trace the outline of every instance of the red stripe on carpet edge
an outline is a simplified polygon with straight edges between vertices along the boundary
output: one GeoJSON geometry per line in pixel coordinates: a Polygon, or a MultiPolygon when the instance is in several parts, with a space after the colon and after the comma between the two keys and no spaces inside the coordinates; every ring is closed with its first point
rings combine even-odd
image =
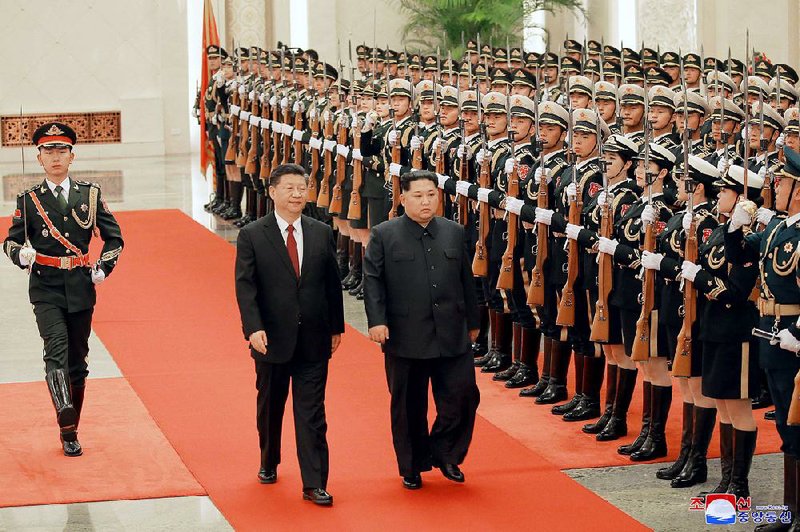
{"type": "Polygon", "coordinates": [[[349,327],[342,346],[332,361],[327,403],[332,466],[330,488],[337,500],[332,511],[320,511],[301,501],[299,474],[293,449],[290,411],[285,422],[284,451],[279,484],[262,487],[255,482],[258,459],[254,401],[254,372],[242,338],[233,287],[233,247],[178,211],[147,211],[118,213],[127,244],[117,270],[103,286],[95,318],[96,331],[171,443],[229,521],[238,529],[256,529],[268,522],[278,528],[345,527],[352,529],[390,528],[408,520],[409,512],[415,512],[426,527],[501,529],[519,525],[518,508],[537,509],[537,522],[554,529],[573,529],[583,526],[602,529],[641,528],[639,523],[554,468],[544,457],[525,447],[480,417],[477,423],[474,444],[464,468],[469,480],[465,485],[452,484],[436,473],[425,475],[426,488],[413,494],[401,489],[392,450],[388,418],[388,396],[380,351],[364,337],[349,327]],[[546,485],[548,497],[536,495],[546,485]],[[584,510],[576,516],[576,506],[584,510]]]}

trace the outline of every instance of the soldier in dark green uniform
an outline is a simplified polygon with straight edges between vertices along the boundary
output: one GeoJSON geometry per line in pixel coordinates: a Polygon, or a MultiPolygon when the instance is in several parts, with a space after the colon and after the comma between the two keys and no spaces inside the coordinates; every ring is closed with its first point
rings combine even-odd
{"type": "Polygon", "coordinates": [[[82,452],[77,433],[84,396],[88,366],[86,361],[93,309],[96,299],[95,285],[102,283],[116,265],[123,246],[120,228],[104,202],[98,185],[76,181],[69,177],[69,167],[74,158],[72,147],[76,141],[76,133],[64,124],[52,122],[41,126],[33,133],[32,140],[39,150],[38,159],[46,174],[45,180],[39,185],[19,195],[8,236],[4,243],[4,251],[17,266],[30,271],[29,294],[40,334],[44,342],[44,357],[47,385],[56,411],[64,455],[79,456],[82,452]],[[98,231],[104,243],[101,257],[92,265],[87,254],[93,231],[98,231]]]}

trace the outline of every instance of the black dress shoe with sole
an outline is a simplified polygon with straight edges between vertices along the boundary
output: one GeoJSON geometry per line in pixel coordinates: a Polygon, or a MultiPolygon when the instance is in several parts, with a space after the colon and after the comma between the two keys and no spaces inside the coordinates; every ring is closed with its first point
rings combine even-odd
{"type": "Polygon", "coordinates": [[[258,473],[258,479],[261,484],[273,484],[277,482],[277,471],[274,469],[267,470],[267,469],[262,467],[258,473]]]}
{"type": "Polygon", "coordinates": [[[402,481],[404,489],[415,490],[422,488],[422,479],[420,474],[416,474],[409,476],[404,476],[402,481]]]}
{"type": "Polygon", "coordinates": [[[308,500],[312,502],[317,505],[324,506],[331,506],[333,503],[333,496],[324,489],[320,488],[315,488],[311,489],[303,489],[303,499],[308,500]]]}
{"type": "Polygon", "coordinates": [[[73,441],[62,441],[62,446],[64,455],[68,457],[77,457],[82,455],[82,448],[77,438],[73,441]]]}
{"type": "Polygon", "coordinates": [[[764,413],[764,419],[770,421],[775,421],[775,410],[771,410],[764,413]]]}
{"type": "Polygon", "coordinates": [[[464,474],[460,469],[457,464],[444,464],[439,467],[444,477],[454,482],[463,483],[465,480],[464,474]]]}

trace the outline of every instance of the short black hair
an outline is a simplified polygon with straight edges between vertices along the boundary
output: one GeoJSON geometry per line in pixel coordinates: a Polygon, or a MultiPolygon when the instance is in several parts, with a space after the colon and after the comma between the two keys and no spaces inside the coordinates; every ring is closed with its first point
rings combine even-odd
{"type": "Polygon", "coordinates": [[[308,58],[312,60],[317,61],[319,60],[319,56],[316,50],[312,49],[307,49],[306,51],[305,49],[305,54],[308,58]]]}
{"type": "Polygon", "coordinates": [[[403,192],[409,192],[412,182],[420,180],[429,180],[438,188],[438,180],[435,174],[432,172],[424,170],[415,170],[401,175],[400,179],[401,183],[401,188],[403,192]]]}
{"type": "Polygon", "coordinates": [[[270,175],[269,182],[270,187],[279,185],[282,177],[286,175],[298,175],[303,176],[307,183],[308,177],[303,167],[296,164],[291,163],[289,164],[281,164],[274,169],[270,175]]]}

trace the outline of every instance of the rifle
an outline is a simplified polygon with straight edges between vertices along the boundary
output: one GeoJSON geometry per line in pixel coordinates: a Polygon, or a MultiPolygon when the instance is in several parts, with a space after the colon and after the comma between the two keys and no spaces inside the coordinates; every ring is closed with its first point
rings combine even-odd
{"type": "MultiPolygon", "coordinates": [[[[240,136],[238,144],[238,150],[235,162],[238,167],[245,167],[247,160],[247,156],[248,152],[247,148],[247,144],[249,137],[249,124],[240,122],[240,136]]],[[[244,87],[244,92],[241,96],[240,101],[240,107],[242,111],[246,111],[248,108],[247,104],[248,86],[247,77],[243,77],[242,84],[244,87]]]]}
{"type": "MultiPolygon", "coordinates": [[[[697,304],[697,294],[693,282],[683,278],[683,323],[678,336],[676,350],[672,368],[672,376],[677,377],[691,377],[692,358],[693,354],[692,345],[692,330],[696,320],[697,304]]],[[[690,133],[688,125],[688,97],[686,91],[685,77],[683,73],[683,60],[681,56],[681,84],[684,96],[683,109],[684,128],[683,135],[683,148],[684,184],[688,197],[688,212],[692,213],[692,219],[688,230],[685,235],[684,252],[684,260],[696,263],[698,258],[698,249],[696,221],[693,211],[694,205],[693,194],[697,184],[690,178],[689,159],[689,141],[690,133]]]]}
{"type": "MultiPolygon", "coordinates": [[[[274,130],[272,133],[272,142],[273,156],[271,162],[272,168],[276,168],[281,162],[281,149],[280,134],[274,130]]],[[[278,119],[279,115],[279,110],[281,95],[277,83],[274,90],[275,105],[271,106],[272,116],[272,125],[280,123],[278,119]]],[[[283,49],[281,49],[280,60],[280,64],[281,80],[284,72],[282,71],[284,55],[283,49]]]]}
{"type": "MultiPolygon", "coordinates": [[[[537,234],[536,261],[531,273],[531,281],[527,296],[527,304],[533,306],[544,306],[544,282],[543,277],[544,265],[548,257],[548,241],[549,227],[542,222],[536,225],[537,234]]],[[[535,138],[532,142],[539,159],[540,181],[538,186],[537,207],[547,209],[549,205],[548,188],[546,170],[544,162],[544,146],[540,136],[538,89],[534,91],[535,125],[535,138]]]]}
{"type": "MultiPolygon", "coordinates": [[[[336,154],[336,178],[331,195],[332,195],[329,210],[330,214],[340,214],[342,209],[342,188],[346,175],[346,157],[340,154],[336,154]]],[[[340,82],[340,92],[341,110],[339,118],[337,136],[337,145],[345,145],[349,135],[348,130],[349,126],[348,119],[348,110],[346,105],[348,100],[347,96],[343,91],[343,86],[340,82]]],[[[340,64],[340,72],[344,72],[340,64]]]]}
{"type": "MultiPolygon", "coordinates": [[[[514,285],[514,253],[516,246],[518,234],[518,218],[516,214],[506,212],[507,216],[507,244],[501,260],[501,268],[496,287],[499,290],[512,290],[514,285]]],[[[519,195],[519,176],[516,162],[515,160],[514,170],[508,177],[508,181],[506,193],[506,197],[517,198],[519,195]]],[[[511,156],[515,159],[514,137],[515,133],[509,129],[508,134],[511,146],[511,156]]],[[[511,104],[509,95],[506,100],[507,122],[509,127],[511,123],[511,104]]],[[[507,38],[507,54],[510,59],[510,46],[507,38]]]]}
{"type": "MultiPolygon", "coordinates": [[[[488,274],[488,254],[486,246],[486,240],[488,236],[489,228],[489,207],[487,203],[483,202],[478,202],[479,217],[478,236],[472,267],[473,274],[478,277],[486,277],[488,274]]],[[[475,85],[478,117],[481,139],[481,147],[486,154],[487,142],[487,135],[486,126],[484,120],[479,82],[476,76],[475,85]]],[[[490,161],[488,157],[484,157],[479,172],[479,187],[487,189],[490,185],[490,161]]],[[[480,51],[480,35],[478,35],[478,48],[480,51]]]]}
{"type": "Polygon", "coordinates": [[[238,149],[239,121],[238,113],[235,114],[230,111],[230,106],[238,106],[239,98],[238,90],[233,89],[231,96],[231,101],[229,105],[229,117],[231,128],[231,134],[225,156],[225,161],[230,161],[235,160],[238,149]]]}
{"type": "MultiPolygon", "coordinates": [[[[468,197],[461,195],[457,195],[458,207],[457,214],[459,223],[465,227],[468,223],[468,197]]],[[[469,168],[467,154],[467,150],[464,148],[462,157],[460,159],[459,172],[458,181],[469,181],[469,168]]],[[[458,124],[461,141],[466,146],[466,137],[464,120],[462,114],[459,112],[458,124]]],[[[458,106],[461,106],[461,85],[460,80],[457,80],[456,86],[458,106]]],[[[471,73],[471,64],[468,67],[471,73]]],[[[463,40],[463,31],[462,33],[462,42],[463,40]]]]}
{"type": "MultiPolygon", "coordinates": [[[[610,336],[609,313],[609,297],[613,284],[613,259],[611,255],[600,253],[598,257],[598,298],[595,305],[595,313],[591,325],[590,340],[597,342],[608,342],[610,336]]],[[[603,177],[603,186],[605,194],[605,201],[600,207],[601,212],[600,237],[611,238],[613,227],[613,213],[611,206],[606,162],[603,158],[603,146],[601,140],[600,113],[597,107],[595,98],[595,108],[598,118],[596,132],[599,150],[599,163],[603,177]]]]}
{"type": "MultiPolygon", "coordinates": [[[[271,140],[269,129],[261,129],[261,137],[263,144],[263,148],[259,173],[262,180],[267,181],[271,172],[273,167],[270,160],[271,140]]],[[[274,87],[275,83],[274,77],[271,66],[271,52],[267,51],[270,80],[270,85],[274,87]]],[[[265,97],[265,101],[262,105],[261,111],[262,116],[266,117],[270,117],[269,102],[265,97]]]]}
{"type": "MultiPolygon", "coordinates": [[[[650,358],[651,313],[655,304],[655,270],[644,269],[642,289],[640,302],[642,306],[641,312],[636,324],[636,330],[633,342],[631,359],[635,361],[645,361],[650,358]]],[[[644,84],[645,94],[644,129],[644,146],[645,150],[644,157],[645,181],[647,188],[648,204],[652,206],[652,182],[649,169],[650,154],[649,139],[650,141],[649,102],[646,75],[644,84]]],[[[645,230],[644,250],[652,252],[655,248],[655,237],[654,224],[646,224],[645,230]]]]}
{"type": "MultiPolygon", "coordinates": [[[[568,260],[567,279],[563,288],[556,319],[556,324],[562,326],[573,326],[575,322],[575,295],[574,288],[579,272],[579,246],[577,240],[568,240],[568,260]]],[[[569,99],[569,108],[568,135],[571,145],[567,154],[568,163],[572,169],[572,180],[578,188],[579,183],[576,173],[573,148],[574,142],[572,125],[573,119],[572,99],[569,99]]],[[[576,190],[576,197],[570,204],[568,215],[568,223],[580,226],[580,217],[582,201],[582,190],[576,190]]],[[[570,86],[569,76],[567,79],[567,94],[569,94],[570,86]]]]}
{"type": "MultiPolygon", "coordinates": [[[[291,137],[287,135],[283,135],[281,164],[288,164],[291,151],[291,137]]],[[[290,105],[288,101],[290,90],[287,83],[285,96],[287,99],[287,104],[286,108],[282,109],[282,120],[283,124],[290,124],[290,105]]],[[[294,84],[295,76],[295,71],[294,52],[290,52],[291,68],[292,79],[294,84]]]]}
{"type": "MultiPolygon", "coordinates": [[[[256,174],[257,164],[258,138],[258,127],[251,125],[249,118],[247,128],[250,141],[250,146],[246,156],[245,169],[245,173],[252,175],[256,174]]],[[[250,103],[250,118],[253,116],[259,116],[259,100],[254,93],[254,97],[250,103]]],[[[257,87],[257,79],[253,79],[252,90],[255,91],[257,87]]],[[[258,59],[258,52],[256,49],[256,56],[258,59]]]]}
{"type": "MultiPolygon", "coordinates": [[[[303,131],[303,123],[304,121],[302,103],[300,96],[300,92],[298,88],[298,83],[296,75],[295,78],[295,83],[297,95],[297,99],[296,100],[300,106],[300,109],[295,113],[294,128],[297,131],[303,131]]],[[[301,140],[293,140],[293,161],[294,163],[302,166],[303,162],[302,157],[302,144],[301,140]]]]}
{"type": "MultiPolygon", "coordinates": [[[[440,66],[440,48],[437,46],[436,58],[437,62],[434,80],[434,108],[436,127],[436,134],[439,141],[437,148],[435,170],[437,174],[444,174],[445,170],[443,152],[443,131],[440,118],[440,114],[439,91],[441,75],[440,66]]],[[[438,202],[436,216],[444,216],[445,197],[442,190],[438,189],[438,202]]],[[[449,51],[448,53],[448,61],[449,59],[449,51]]]]}
{"type": "MultiPolygon", "coordinates": [[[[323,175],[320,184],[317,200],[317,207],[328,207],[330,204],[330,179],[332,174],[333,156],[332,152],[324,149],[324,160],[323,175]]],[[[323,136],[323,141],[330,139],[333,135],[333,117],[331,112],[328,112],[328,116],[325,120],[323,136]]]]}
{"type": "MultiPolygon", "coordinates": [[[[348,210],[348,220],[360,220],[362,215],[361,208],[361,194],[360,190],[363,183],[363,166],[361,161],[353,159],[351,164],[353,169],[353,181],[348,210]]],[[[360,152],[361,140],[361,133],[359,124],[358,111],[356,106],[354,115],[352,118],[351,129],[353,140],[353,150],[358,149],[360,152]]],[[[356,105],[356,97],[354,93],[351,95],[353,105],[356,105]]],[[[354,78],[354,70],[351,58],[351,78],[354,78]]]]}

